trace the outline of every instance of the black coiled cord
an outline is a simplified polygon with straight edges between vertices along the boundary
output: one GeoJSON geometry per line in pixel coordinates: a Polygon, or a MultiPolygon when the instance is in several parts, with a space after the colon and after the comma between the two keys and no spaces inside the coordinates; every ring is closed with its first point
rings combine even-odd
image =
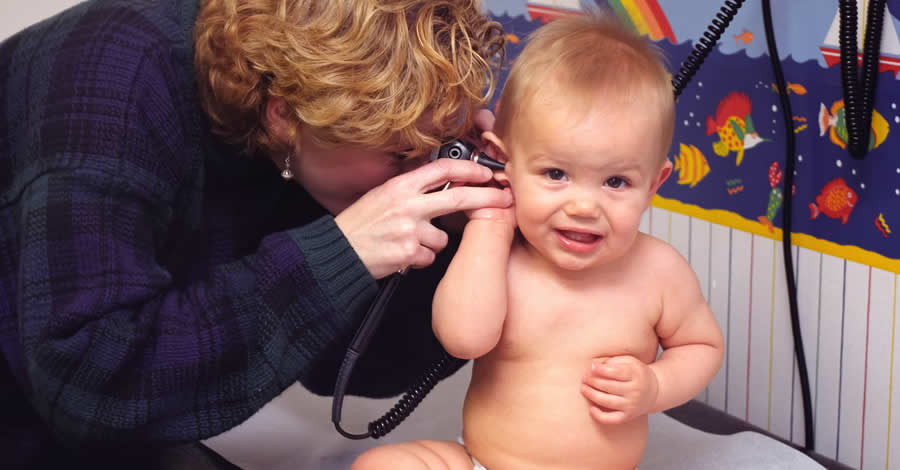
{"type": "Polygon", "coordinates": [[[840,46],[840,67],[844,100],[845,119],[848,136],[848,151],[855,159],[863,159],[868,150],[872,114],[877,83],[880,54],[881,34],[883,26],[885,0],[872,0],[868,7],[862,57],[861,78],[857,63],[857,26],[858,22],[857,3],[853,0],[840,0],[839,6],[840,18],[839,40],[840,46]]]}
{"type": "Polygon", "coordinates": [[[358,438],[371,437],[376,439],[387,434],[395,428],[412,413],[415,409],[440,380],[447,376],[448,371],[453,369],[457,363],[465,361],[453,357],[445,352],[442,358],[431,366],[412,389],[405,393],[395,406],[384,415],[368,425],[368,435],[358,438]]]}
{"type": "Polygon", "coordinates": [[[683,61],[678,73],[674,74],[672,80],[675,100],[677,99],[683,90],[693,77],[711,51],[715,46],[745,0],[726,0],[721,8],[703,34],[689,56],[683,61]]]}
{"type": "Polygon", "coordinates": [[[402,396],[398,403],[380,418],[369,423],[367,432],[359,434],[350,433],[343,429],[340,424],[343,401],[356,361],[367,348],[380,322],[388,302],[396,289],[403,274],[395,273],[388,278],[371,305],[350,345],[338,372],[332,406],[332,421],[337,431],[346,438],[357,440],[368,438],[379,438],[392,430],[408,417],[440,380],[448,376],[449,372],[460,366],[465,361],[451,356],[444,351],[442,357],[432,365],[412,388],[402,396]]]}

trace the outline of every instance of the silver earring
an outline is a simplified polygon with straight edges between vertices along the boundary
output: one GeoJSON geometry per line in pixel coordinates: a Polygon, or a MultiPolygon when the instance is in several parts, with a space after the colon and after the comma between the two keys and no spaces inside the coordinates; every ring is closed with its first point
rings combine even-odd
{"type": "Polygon", "coordinates": [[[281,176],[284,180],[288,180],[292,179],[294,175],[291,169],[291,155],[289,154],[285,157],[284,164],[284,168],[282,172],[281,171],[281,176]]]}

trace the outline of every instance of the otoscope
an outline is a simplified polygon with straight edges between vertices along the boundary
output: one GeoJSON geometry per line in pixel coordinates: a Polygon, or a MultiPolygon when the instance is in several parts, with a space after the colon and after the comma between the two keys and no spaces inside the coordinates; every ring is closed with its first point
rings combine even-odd
{"type": "Polygon", "coordinates": [[[457,139],[434,149],[431,153],[430,158],[433,161],[439,158],[448,158],[462,160],[471,160],[493,170],[503,170],[506,165],[489,157],[484,153],[479,151],[475,145],[460,139],[457,139]]]}
{"type": "MultiPolygon", "coordinates": [[[[380,418],[368,424],[368,432],[359,434],[350,433],[341,428],[340,424],[342,405],[352,371],[357,360],[366,349],[378,326],[386,306],[405,270],[405,269],[391,275],[386,284],[379,291],[351,342],[339,369],[333,395],[332,420],[337,431],[345,437],[352,439],[379,438],[392,430],[410,414],[441,379],[446,376],[451,367],[465,361],[455,358],[444,352],[443,357],[430,367],[414,386],[406,392],[396,405],[380,418]]],[[[503,170],[506,165],[489,157],[478,150],[476,146],[460,139],[456,139],[433,150],[430,155],[431,162],[440,158],[448,158],[460,160],[470,160],[494,170],[503,170]]],[[[441,190],[446,190],[452,182],[448,182],[441,190]]]]}

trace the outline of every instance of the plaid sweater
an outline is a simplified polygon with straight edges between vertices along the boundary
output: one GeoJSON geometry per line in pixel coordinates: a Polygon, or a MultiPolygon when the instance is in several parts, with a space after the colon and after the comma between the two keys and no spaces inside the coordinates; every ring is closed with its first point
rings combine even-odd
{"type": "MultiPolygon", "coordinates": [[[[221,433],[243,421],[296,380],[319,394],[330,394],[344,350],[378,287],[330,216],[296,184],[281,181],[278,170],[268,159],[246,157],[212,137],[193,85],[191,38],[197,0],[96,0],[75,6],[0,43],[0,348],[0,443],[18,442],[0,457],[5,463],[43,448],[51,435],[64,444],[97,445],[113,440],[117,449],[198,440],[221,433]]],[[[430,329],[430,298],[452,250],[447,250],[433,267],[412,274],[403,282],[369,351],[358,364],[351,386],[353,393],[383,397],[401,392],[441,350],[430,329]]]]}

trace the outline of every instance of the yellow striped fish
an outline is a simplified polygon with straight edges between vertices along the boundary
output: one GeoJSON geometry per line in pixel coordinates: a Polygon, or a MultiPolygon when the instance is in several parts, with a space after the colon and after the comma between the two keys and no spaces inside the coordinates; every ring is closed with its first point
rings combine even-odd
{"type": "Polygon", "coordinates": [[[674,170],[679,173],[678,184],[684,185],[688,185],[692,188],[695,186],[709,173],[710,169],[707,160],[700,150],[693,145],[687,145],[680,142],[680,151],[679,155],[675,157],[675,163],[674,170]]]}

